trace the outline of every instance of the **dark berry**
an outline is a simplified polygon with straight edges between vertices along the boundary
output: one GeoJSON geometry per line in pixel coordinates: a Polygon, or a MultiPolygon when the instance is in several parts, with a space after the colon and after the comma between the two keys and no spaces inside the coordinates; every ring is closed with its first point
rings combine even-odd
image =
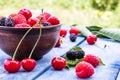
{"type": "Polygon", "coordinates": [[[85,53],[83,50],[78,50],[80,51],[76,51],[76,58],[80,59],[84,57],[85,53]]]}
{"type": "Polygon", "coordinates": [[[70,60],[75,60],[76,58],[76,52],[71,50],[66,53],[66,57],[70,60]]]}
{"type": "Polygon", "coordinates": [[[14,20],[13,19],[9,17],[9,19],[8,17],[5,21],[5,26],[14,27],[14,20]]]}
{"type": "Polygon", "coordinates": [[[42,25],[45,26],[51,26],[51,23],[47,22],[43,22],[42,25]]]}
{"type": "Polygon", "coordinates": [[[69,37],[72,42],[75,42],[77,38],[77,35],[73,34],[69,34],[71,35],[69,37]]]}
{"type": "Polygon", "coordinates": [[[5,23],[6,17],[2,17],[1,19],[0,17],[0,26],[5,26],[5,23]]]}

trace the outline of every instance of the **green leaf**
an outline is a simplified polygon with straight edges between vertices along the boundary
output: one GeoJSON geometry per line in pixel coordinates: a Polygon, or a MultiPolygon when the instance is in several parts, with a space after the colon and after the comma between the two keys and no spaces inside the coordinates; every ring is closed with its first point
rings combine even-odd
{"type": "Polygon", "coordinates": [[[105,65],[101,59],[100,60],[100,65],[105,65]]]}
{"type": "Polygon", "coordinates": [[[85,36],[86,37],[92,34],[85,26],[76,26],[76,28],[80,31],[81,35],[85,36]]]}
{"type": "Polygon", "coordinates": [[[95,26],[87,26],[86,28],[91,31],[100,31],[102,28],[103,27],[95,26]]]}
{"type": "Polygon", "coordinates": [[[103,28],[105,29],[101,29],[98,33],[99,34],[101,34],[107,37],[115,40],[120,41],[120,29],[118,28],[103,28]]]}
{"type": "Polygon", "coordinates": [[[82,50],[82,48],[78,46],[74,47],[70,50],[77,51],[82,50]]]}

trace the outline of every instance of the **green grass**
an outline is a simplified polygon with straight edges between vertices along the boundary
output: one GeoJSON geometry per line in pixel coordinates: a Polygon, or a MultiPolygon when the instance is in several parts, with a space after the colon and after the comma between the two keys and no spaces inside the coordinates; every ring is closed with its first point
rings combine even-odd
{"type": "Polygon", "coordinates": [[[114,11],[109,11],[103,12],[95,10],[92,7],[91,9],[90,0],[58,0],[60,1],[56,0],[0,0],[0,16],[7,16],[12,13],[17,13],[20,9],[25,8],[26,8],[30,9],[33,13],[33,15],[34,17],[40,14],[41,12],[42,7],[44,10],[49,12],[56,16],[60,19],[62,24],[65,25],[70,25],[74,24],[83,25],[88,25],[86,26],[95,25],[105,27],[120,27],[120,4],[119,4],[117,9],[114,11]]]}

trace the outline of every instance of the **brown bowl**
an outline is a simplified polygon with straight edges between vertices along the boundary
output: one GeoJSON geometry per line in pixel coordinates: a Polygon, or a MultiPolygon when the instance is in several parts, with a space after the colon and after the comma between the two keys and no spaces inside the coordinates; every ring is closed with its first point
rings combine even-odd
{"type": "MultiPolygon", "coordinates": [[[[60,24],[58,25],[49,26],[45,27],[42,27],[42,34],[40,39],[32,55],[32,58],[36,60],[40,59],[41,57],[42,59],[42,56],[49,52],[55,45],[57,41],[58,38],[61,25],[60,24]]],[[[4,52],[12,57],[15,50],[19,42],[23,36],[29,28],[20,28],[10,27],[0,26],[0,47],[4,52]]],[[[23,41],[20,46],[18,50],[16,55],[16,59],[22,60],[24,58],[28,58],[29,55],[39,35],[39,28],[33,28],[28,34],[23,41]]]]}

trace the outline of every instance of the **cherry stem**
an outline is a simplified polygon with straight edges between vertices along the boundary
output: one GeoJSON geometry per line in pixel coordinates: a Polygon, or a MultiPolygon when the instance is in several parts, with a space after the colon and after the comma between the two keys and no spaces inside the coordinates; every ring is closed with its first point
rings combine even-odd
{"type": "MultiPolygon", "coordinates": [[[[42,25],[40,23],[42,19],[41,17],[40,21],[33,26],[29,29],[28,30],[21,39],[17,46],[13,55],[12,60],[15,60],[15,57],[20,45],[21,45],[21,44],[23,40],[27,35],[33,28],[36,24],[42,25]]],[[[32,50],[29,57],[30,58],[37,44],[39,40],[40,39],[38,39],[36,43],[35,44],[35,45],[32,50]]],[[[40,28],[40,32],[39,37],[40,38],[42,30],[41,29],[41,25],[40,28]]]]}
{"type": "Polygon", "coordinates": [[[29,57],[30,59],[32,55],[40,39],[42,33],[41,22],[39,24],[40,28],[38,29],[40,30],[38,38],[35,44],[32,49],[31,53],[30,53],[29,57]]]}

